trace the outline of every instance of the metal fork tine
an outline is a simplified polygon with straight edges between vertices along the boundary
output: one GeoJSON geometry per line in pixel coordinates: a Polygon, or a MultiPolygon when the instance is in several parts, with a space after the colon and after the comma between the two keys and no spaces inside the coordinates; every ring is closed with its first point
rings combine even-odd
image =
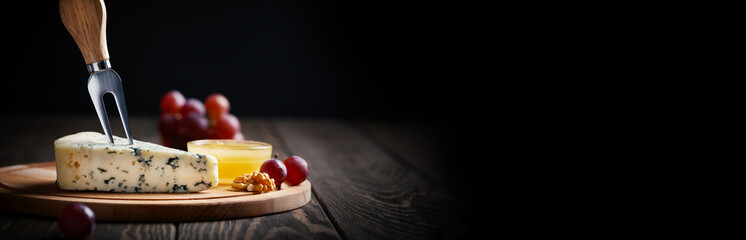
{"type": "Polygon", "coordinates": [[[120,80],[118,88],[112,89],[111,93],[114,95],[115,99],[118,109],[121,120],[125,130],[126,135],[128,139],[130,145],[133,144],[133,139],[131,135],[129,122],[128,121],[128,117],[127,113],[126,102],[124,98],[124,93],[121,84],[120,80]]]}
{"type": "Polygon", "coordinates": [[[113,136],[111,133],[110,125],[108,119],[105,106],[103,100],[103,93],[99,91],[100,89],[89,88],[89,94],[92,100],[99,119],[103,129],[110,143],[113,143],[113,136]]]}
{"type": "Polygon", "coordinates": [[[130,126],[128,120],[127,110],[121,80],[118,74],[113,70],[107,67],[105,70],[93,71],[89,78],[88,85],[89,93],[93,102],[103,129],[108,138],[110,143],[114,143],[103,99],[103,94],[110,93],[114,96],[122,123],[125,129],[129,144],[133,144],[133,139],[131,135],[130,126]]]}

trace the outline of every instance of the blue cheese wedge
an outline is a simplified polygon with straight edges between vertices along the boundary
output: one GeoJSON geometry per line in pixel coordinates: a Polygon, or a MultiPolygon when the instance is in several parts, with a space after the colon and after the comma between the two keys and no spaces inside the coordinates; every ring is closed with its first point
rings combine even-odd
{"type": "Polygon", "coordinates": [[[60,138],[54,141],[57,178],[57,184],[61,189],[70,190],[87,190],[111,192],[156,193],[197,192],[218,186],[218,169],[217,160],[214,156],[192,153],[170,148],[155,144],[135,140],[133,145],[128,145],[128,140],[114,136],[114,144],[110,144],[105,135],[95,132],[81,132],[60,138]]]}

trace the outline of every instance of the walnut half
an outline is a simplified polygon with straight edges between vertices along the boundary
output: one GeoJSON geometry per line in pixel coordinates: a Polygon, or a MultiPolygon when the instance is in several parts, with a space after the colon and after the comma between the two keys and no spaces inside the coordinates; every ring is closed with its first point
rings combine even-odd
{"type": "Polygon", "coordinates": [[[276,187],[273,179],[266,173],[254,172],[250,174],[244,174],[235,178],[231,186],[236,189],[245,189],[250,192],[264,193],[276,190],[276,187]]]}

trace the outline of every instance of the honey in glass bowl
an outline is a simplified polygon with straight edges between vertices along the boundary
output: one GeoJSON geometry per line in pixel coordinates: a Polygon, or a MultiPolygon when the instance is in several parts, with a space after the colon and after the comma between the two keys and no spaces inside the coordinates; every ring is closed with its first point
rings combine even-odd
{"type": "Polygon", "coordinates": [[[216,157],[218,161],[219,181],[220,184],[231,184],[234,179],[242,174],[251,173],[259,170],[262,163],[271,158],[272,149],[272,145],[267,143],[257,141],[245,140],[195,140],[187,143],[187,147],[189,152],[211,155],[216,157]]]}

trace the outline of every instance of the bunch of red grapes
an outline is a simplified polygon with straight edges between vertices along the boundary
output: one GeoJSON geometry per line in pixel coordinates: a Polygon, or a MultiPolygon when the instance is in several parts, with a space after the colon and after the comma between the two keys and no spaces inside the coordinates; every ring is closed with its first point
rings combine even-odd
{"type": "Polygon", "coordinates": [[[188,141],[200,139],[227,139],[244,140],[239,121],[237,117],[229,113],[230,108],[230,104],[228,100],[224,95],[217,93],[212,94],[208,96],[203,104],[200,100],[193,98],[186,99],[179,91],[173,90],[163,95],[160,102],[161,114],[158,121],[158,127],[163,146],[187,150],[186,144],[188,141]]]}

